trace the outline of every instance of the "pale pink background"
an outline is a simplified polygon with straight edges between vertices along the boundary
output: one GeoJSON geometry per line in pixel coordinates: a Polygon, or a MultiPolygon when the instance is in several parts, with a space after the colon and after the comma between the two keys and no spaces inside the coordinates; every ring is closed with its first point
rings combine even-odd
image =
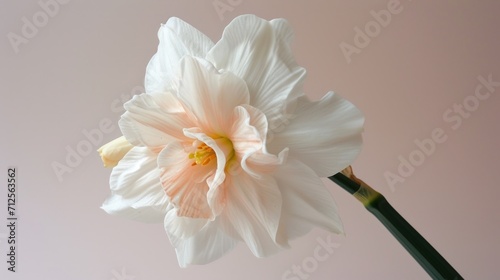
{"type": "MultiPolygon", "coordinates": [[[[279,17],[288,18],[295,31],[294,52],[299,63],[309,70],[305,88],[311,98],[318,99],[329,90],[334,90],[356,104],[366,115],[365,142],[363,152],[354,164],[356,173],[384,194],[393,205],[467,279],[498,279],[498,261],[500,257],[500,219],[498,214],[500,139],[499,116],[500,86],[454,131],[442,114],[473,94],[480,75],[500,82],[499,1],[401,1],[402,12],[392,15],[390,22],[348,63],[339,46],[343,42],[354,44],[355,27],[363,28],[374,19],[370,12],[385,9],[390,1],[282,1],[218,0],[235,6],[219,18],[212,1],[126,1],[122,0],[92,1],[73,0],[59,6],[59,10],[16,54],[7,37],[9,31],[21,35],[24,17],[31,21],[34,15],[42,10],[37,1],[2,1],[0,5],[1,90],[0,207],[0,279],[120,280],[123,271],[137,280],[176,279],[281,279],[285,271],[309,258],[318,244],[317,237],[326,239],[330,234],[319,229],[294,242],[291,250],[266,259],[256,259],[243,244],[213,264],[182,269],[178,267],[174,251],[160,225],[143,224],[106,215],[99,207],[109,192],[107,183],[110,170],[102,168],[96,153],[91,153],[60,182],[50,166],[55,161],[64,163],[67,146],[74,148],[85,139],[82,130],[97,129],[100,121],[107,118],[113,121],[114,131],[104,134],[103,143],[120,135],[116,125],[120,113],[110,107],[123,95],[128,98],[137,86],[142,86],[145,66],[157,47],[157,28],[171,16],[181,17],[217,41],[226,23],[239,14],[252,13],[268,19],[279,17]],[[5,260],[6,248],[6,170],[9,165],[18,167],[18,273],[7,272],[5,260]],[[384,177],[385,172],[397,173],[400,155],[406,158],[416,149],[415,140],[429,138],[435,128],[441,128],[448,137],[403,183],[397,183],[392,190],[384,177]]],[[[336,198],[347,234],[332,237],[340,246],[309,275],[309,279],[430,279],[427,275],[377,220],[349,195],[331,182],[324,182],[336,198]]]]}

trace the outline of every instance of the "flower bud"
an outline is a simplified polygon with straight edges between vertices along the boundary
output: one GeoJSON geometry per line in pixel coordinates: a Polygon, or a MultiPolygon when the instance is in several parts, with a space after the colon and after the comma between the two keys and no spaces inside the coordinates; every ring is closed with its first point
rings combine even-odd
{"type": "Polygon", "coordinates": [[[104,165],[104,167],[111,168],[117,165],[118,163],[133,146],[126,140],[124,136],[118,138],[109,142],[98,149],[100,155],[104,165]]]}

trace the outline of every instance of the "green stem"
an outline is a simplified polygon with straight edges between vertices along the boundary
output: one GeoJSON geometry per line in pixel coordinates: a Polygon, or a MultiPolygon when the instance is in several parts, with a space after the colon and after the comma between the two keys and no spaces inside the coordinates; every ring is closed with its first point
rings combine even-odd
{"type": "Polygon", "coordinates": [[[463,278],[409,223],[390,205],[383,195],[374,190],[363,182],[353,176],[350,178],[341,173],[339,173],[328,178],[336,183],[354,196],[364,204],[365,208],[375,216],[393,235],[413,257],[427,272],[433,279],[442,279],[459,280],[463,278]]]}

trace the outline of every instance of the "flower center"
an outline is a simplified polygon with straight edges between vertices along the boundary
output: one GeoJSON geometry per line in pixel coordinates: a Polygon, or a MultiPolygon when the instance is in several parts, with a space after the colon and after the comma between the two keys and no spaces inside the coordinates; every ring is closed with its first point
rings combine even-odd
{"type": "Polygon", "coordinates": [[[195,152],[188,155],[190,159],[194,159],[194,161],[191,166],[200,165],[206,165],[212,160],[216,158],[216,155],[213,149],[205,144],[206,143],[202,143],[202,144],[198,146],[195,152]]]}
{"type": "MultiPolygon", "coordinates": [[[[191,166],[202,165],[204,166],[208,164],[212,161],[216,161],[217,155],[213,148],[202,142],[202,143],[198,145],[194,152],[189,153],[188,158],[194,160],[191,166]]],[[[224,137],[214,139],[215,144],[217,148],[221,150],[226,158],[226,162],[230,160],[234,155],[234,151],[232,143],[230,140],[224,137]]]]}

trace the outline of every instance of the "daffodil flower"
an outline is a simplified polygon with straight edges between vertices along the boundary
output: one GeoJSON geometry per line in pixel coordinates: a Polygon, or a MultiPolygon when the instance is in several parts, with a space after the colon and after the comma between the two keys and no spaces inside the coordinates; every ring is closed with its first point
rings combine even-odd
{"type": "Polygon", "coordinates": [[[320,101],[310,101],[303,92],[302,86],[306,71],[295,62],[290,46],[293,35],[289,25],[283,18],[267,21],[252,15],[236,17],[226,28],[221,39],[215,44],[198,30],[177,18],[171,18],[158,32],[160,43],[157,51],[146,68],[145,93],[135,96],[123,106],[127,109],[118,123],[126,140],[133,146],[112,170],[110,179],[111,195],[101,206],[106,212],[144,221],[163,221],[166,232],[176,251],[180,265],[203,264],[216,260],[240,242],[244,242],[256,257],[266,257],[290,246],[289,240],[304,235],[314,227],[320,227],[335,233],[343,233],[343,228],[333,199],[320,178],[335,174],[351,164],[360,151],[364,118],[356,107],[333,92],[327,93],[320,101]]]}

